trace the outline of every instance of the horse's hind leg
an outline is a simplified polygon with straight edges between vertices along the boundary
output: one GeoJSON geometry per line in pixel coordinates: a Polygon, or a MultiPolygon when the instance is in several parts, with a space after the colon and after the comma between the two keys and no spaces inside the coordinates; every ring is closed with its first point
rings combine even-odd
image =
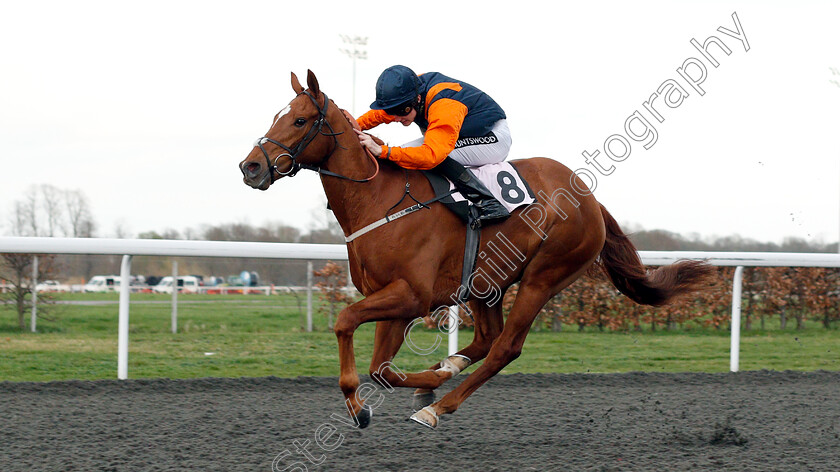
{"type": "Polygon", "coordinates": [[[405,373],[392,361],[405,341],[406,331],[412,320],[404,319],[395,320],[381,321],[377,322],[373,354],[370,367],[370,376],[378,383],[390,391],[394,387],[410,387],[431,390],[438,387],[446,381],[453,377],[453,372],[445,370],[439,370],[440,362],[431,369],[416,373],[405,373]]]}
{"type": "MultiPolygon", "coordinates": [[[[502,331],[504,324],[501,302],[490,306],[482,300],[470,303],[474,313],[474,333],[473,342],[455,354],[469,359],[470,364],[475,364],[486,357],[493,343],[502,331]]],[[[414,392],[413,403],[413,409],[418,410],[433,403],[435,397],[433,388],[419,388],[414,392]]],[[[442,367],[440,362],[430,367],[430,371],[434,371],[442,367]]]]}
{"type": "Polygon", "coordinates": [[[482,300],[471,305],[475,308],[475,330],[473,342],[458,353],[471,359],[473,363],[477,362],[485,358],[489,352],[493,343],[503,330],[504,324],[502,305],[501,301],[489,307],[486,302],[482,300]]]}
{"type": "MultiPolygon", "coordinates": [[[[370,377],[390,392],[395,387],[410,387],[417,388],[412,399],[413,409],[418,410],[434,402],[434,390],[455,376],[451,370],[441,370],[440,362],[425,371],[417,373],[405,373],[392,361],[404,342],[406,330],[411,322],[407,319],[397,319],[377,322],[373,353],[370,366],[370,377]]],[[[482,302],[470,304],[474,311],[475,327],[473,342],[456,354],[468,359],[473,363],[481,360],[487,355],[493,342],[501,332],[504,324],[501,305],[488,306],[482,302]]]]}
{"type": "MultiPolygon", "coordinates": [[[[469,345],[457,352],[457,355],[463,356],[469,358],[473,364],[485,358],[489,351],[492,344],[502,331],[504,325],[504,321],[501,302],[490,306],[483,300],[469,302],[474,314],[474,334],[473,341],[469,345]]],[[[429,368],[433,370],[440,368],[442,364],[438,363],[429,368]]]]}
{"type": "MultiPolygon", "coordinates": [[[[411,419],[432,428],[436,427],[440,415],[454,412],[466,398],[484,383],[520,355],[523,344],[533,322],[541,309],[556,291],[551,287],[544,287],[541,283],[529,284],[523,281],[502,332],[492,346],[483,364],[474,371],[457,387],[446,395],[438,402],[412,415],[411,419]]],[[[556,290],[563,288],[576,279],[578,274],[574,274],[564,280],[556,290]]]]}
{"type": "Polygon", "coordinates": [[[429,370],[418,373],[405,373],[392,362],[404,342],[406,329],[412,321],[411,319],[400,319],[377,322],[374,343],[373,353],[370,366],[370,374],[373,380],[390,391],[394,387],[414,387],[435,388],[447,379],[442,374],[429,370]]]}

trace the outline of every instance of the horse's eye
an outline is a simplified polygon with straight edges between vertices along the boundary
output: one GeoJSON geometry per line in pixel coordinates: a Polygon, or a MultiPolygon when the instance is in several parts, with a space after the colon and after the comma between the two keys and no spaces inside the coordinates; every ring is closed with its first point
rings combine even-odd
{"type": "Polygon", "coordinates": [[[299,118],[295,120],[294,125],[297,127],[302,127],[305,125],[306,121],[304,118],[299,118]]]}

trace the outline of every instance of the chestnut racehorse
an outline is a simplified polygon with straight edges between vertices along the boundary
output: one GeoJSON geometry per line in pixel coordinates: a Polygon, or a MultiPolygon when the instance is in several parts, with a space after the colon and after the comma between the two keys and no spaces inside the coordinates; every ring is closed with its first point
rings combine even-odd
{"type": "MultiPolygon", "coordinates": [[[[440,415],[454,412],[468,396],[518,356],[532,324],[544,304],[597,263],[621,292],[639,304],[662,305],[681,294],[699,289],[712,269],[702,262],[686,261],[648,271],[642,264],[634,247],[605,208],[599,204],[585,185],[565,166],[546,157],[511,161],[541,201],[517,209],[507,221],[484,227],[469,298],[476,330],[472,344],[421,373],[406,373],[389,368],[413,320],[428,315],[433,307],[452,305],[460,289],[466,225],[443,205],[435,204],[371,231],[347,243],[352,281],[365,298],[342,309],[335,324],[340,360],[339,384],[351,414],[362,428],[369,423],[372,410],[364,401],[372,392],[360,389],[353,348],[353,333],[363,323],[377,321],[370,374],[381,385],[417,388],[421,408],[411,419],[434,429],[440,415]],[[435,403],[433,390],[474,362],[486,360],[458,386],[435,403]],[[500,296],[516,281],[521,285],[506,321],[503,317],[500,296]]],[[[346,237],[393,212],[415,204],[410,198],[403,199],[408,183],[412,196],[423,202],[433,198],[432,188],[421,172],[402,169],[388,161],[378,161],[365,154],[348,118],[320,89],[315,75],[309,70],[306,91],[293,73],[291,83],[296,96],[275,118],[269,130],[239,166],[247,185],[264,191],[281,178],[294,175],[300,168],[318,171],[330,206],[346,237]]]]}

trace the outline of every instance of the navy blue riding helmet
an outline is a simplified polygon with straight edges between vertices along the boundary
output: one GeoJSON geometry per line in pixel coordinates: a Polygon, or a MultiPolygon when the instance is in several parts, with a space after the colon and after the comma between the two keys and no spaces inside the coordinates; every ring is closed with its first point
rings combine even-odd
{"type": "Polygon", "coordinates": [[[416,105],[415,101],[419,92],[420,82],[419,78],[410,68],[400,65],[396,65],[385,69],[379,77],[376,84],[376,99],[369,107],[375,110],[385,110],[387,114],[404,116],[409,113],[412,107],[416,105]]]}

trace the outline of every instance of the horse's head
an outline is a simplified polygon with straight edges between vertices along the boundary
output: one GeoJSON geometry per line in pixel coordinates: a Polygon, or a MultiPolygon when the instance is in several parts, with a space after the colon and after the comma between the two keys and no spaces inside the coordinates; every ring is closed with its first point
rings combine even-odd
{"type": "Polygon", "coordinates": [[[245,184],[264,191],[276,180],[285,176],[293,176],[302,167],[317,167],[337,145],[335,134],[326,118],[329,102],[328,98],[320,91],[317,79],[312,71],[308,71],[307,81],[308,89],[304,90],[295,74],[291,73],[291,83],[296,96],[289,104],[274,117],[273,123],[264,137],[258,139],[249,155],[239,165],[245,184]]]}

